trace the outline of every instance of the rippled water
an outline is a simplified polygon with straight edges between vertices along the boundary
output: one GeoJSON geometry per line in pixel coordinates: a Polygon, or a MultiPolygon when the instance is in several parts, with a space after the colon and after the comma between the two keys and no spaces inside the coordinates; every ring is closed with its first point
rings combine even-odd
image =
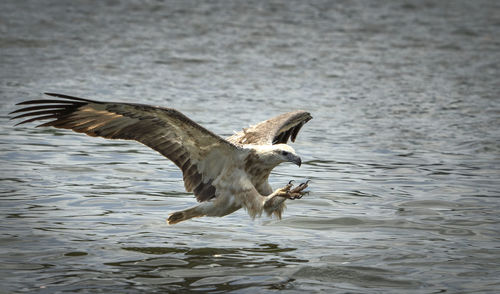
{"type": "Polygon", "coordinates": [[[500,6],[498,1],[331,1],[211,2],[177,1],[96,1],[90,5],[79,1],[8,1],[0,2],[1,103],[0,146],[1,175],[0,270],[1,293],[94,293],[213,292],[262,293],[271,292],[378,293],[497,292],[500,287],[499,195],[500,131],[499,79],[500,75],[500,6]],[[292,179],[298,182],[311,178],[310,195],[290,203],[282,221],[264,218],[252,221],[243,210],[223,218],[201,218],[169,227],[164,221],[170,212],[195,205],[194,196],[184,192],[181,173],[172,163],[140,144],[124,141],[109,141],[55,129],[36,129],[31,125],[14,127],[7,114],[23,99],[39,99],[44,90],[97,99],[147,103],[177,108],[212,131],[225,136],[250,124],[292,109],[307,109],[315,117],[302,130],[294,146],[305,162],[300,169],[286,164],[275,169],[271,181],[276,189],[292,179]]]}

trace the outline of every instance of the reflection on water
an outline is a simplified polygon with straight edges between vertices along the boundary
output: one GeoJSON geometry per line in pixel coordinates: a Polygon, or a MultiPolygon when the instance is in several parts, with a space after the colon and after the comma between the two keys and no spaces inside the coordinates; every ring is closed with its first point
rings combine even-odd
{"type": "Polygon", "coordinates": [[[277,244],[261,244],[256,248],[188,248],[150,247],[125,247],[121,249],[156,256],[168,255],[169,258],[157,257],[121,262],[110,263],[106,264],[115,267],[125,267],[128,274],[135,273],[134,281],[151,282],[155,284],[169,285],[170,289],[185,289],[190,288],[201,291],[214,290],[231,290],[244,288],[254,283],[277,287],[290,279],[282,276],[294,271],[285,269],[292,263],[301,261],[295,259],[293,255],[288,255],[285,253],[296,249],[292,248],[279,248],[277,244]],[[283,257],[286,262],[282,262],[277,259],[266,259],[269,254],[283,257]]]}
{"type": "Polygon", "coordinates": [[[158,1],[79,3],[1,1],[0,49],[2,57],[0,115],[0,218],[0,276],[5,293],[62,293],[215,292],[260,293],[273,292],[402,293],[467,292],[496,293],[499,287],[499,157],[500,119],[498,115],[499,6],[498,1],[425,3],[409,0],[404,3],[324,1],[309,3],[298,1],[244,2],[213,1],[204,3],[158,1]],[[243,210],[223,218],[201,218],[169,227],[165,222],[169,213],[194,205],[196,199],[184,190],[181,173],[172,163],[140,144],[87,137],[62,130],[35,128],[31,125],[13,127],[6,114],[22,99],[38,99],[44,90],[92,98],[146,103],[177,108],[216,133],[227,136],[245,126],[295,108],[308,109],[315,117],[304,127],[293,146],[303,158],[303,166],[282,165],[273,172],[270,183],[276,188],[291,180],[312,179],[309,196],[289,203],[282,221],[265,218],[252,221],[243,210]]]}

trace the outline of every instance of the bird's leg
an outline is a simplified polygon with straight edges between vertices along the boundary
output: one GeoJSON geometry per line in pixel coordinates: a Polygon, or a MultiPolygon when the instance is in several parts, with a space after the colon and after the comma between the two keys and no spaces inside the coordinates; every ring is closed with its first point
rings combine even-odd
{"type": "Polygon", "coordinates": [[[288,199],[294,200],[295,199],[299,199],[308,192],[302,191],[308,186],[308,182],[300,184],[300,185],[292,189],[293,185],[293,181],[290,181],[287,185],[282,188],[275,190],[273,193],[266,197],[263,208],[268,215],[275,214],[279,218],[281,218],[281,214],[285,207],[284,201],[288,199]]]}
{"type": "Polygon", "coordinates": [[[264,204],[264,209],[270,214],[281,205],[287,198],[288,200],[290,190],[293,186],[293,180],[291,180],[287,185],[282,188],[275,190],[273,193],[266,197],[264,204]]]}

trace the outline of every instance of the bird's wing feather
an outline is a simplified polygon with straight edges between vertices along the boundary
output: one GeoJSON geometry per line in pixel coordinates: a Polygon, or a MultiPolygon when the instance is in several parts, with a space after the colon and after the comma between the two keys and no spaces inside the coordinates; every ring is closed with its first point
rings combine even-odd
{"type": "Polygon", "coordinates": [[[216,196],[216,188],[212,183],[240,149],[236,146],[202,127],[175,109],[128,103],[103,102],[52,93],[45,94],[62,99],[42,100],[34,100],[22,102],[17,105],[32,105],[12,112],[19,114],[13,118],[28,118],[18,124],[48,119],[49,121],[38,126],[50,126],[67,129],[93,136],[97,136],[112,139],[120,139],[135,140],[152,148],[171,160],[182,170],[185,187],[188,192],[193,191],[198,201],[206,201],[216,196]]]}
{"type": "Polygon", "coordinates": [[[244,129],[228,138],[226,139],[235,144],[254,144],[258,145],[277,144],[286,144],[289,139],[294,142],[298,133],[303,125],[313,118],[308,112],[300,110],[296,111],[285,113],[252,126],[244,129]]]}

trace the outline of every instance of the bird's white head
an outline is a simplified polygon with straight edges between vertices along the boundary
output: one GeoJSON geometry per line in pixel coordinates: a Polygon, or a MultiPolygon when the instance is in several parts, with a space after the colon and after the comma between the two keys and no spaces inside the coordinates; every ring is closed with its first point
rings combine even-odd
{"type": "Polygon", "coordinates": [[[294,149],[288,145],[284,144],[278,144],[274,145],[259,145],[254,147],[261,161],[265,163],[274,167],[281,163],[286,162],[292,162],[300,167],[302,162],[300,157],[296,154],[294,149]]]}

